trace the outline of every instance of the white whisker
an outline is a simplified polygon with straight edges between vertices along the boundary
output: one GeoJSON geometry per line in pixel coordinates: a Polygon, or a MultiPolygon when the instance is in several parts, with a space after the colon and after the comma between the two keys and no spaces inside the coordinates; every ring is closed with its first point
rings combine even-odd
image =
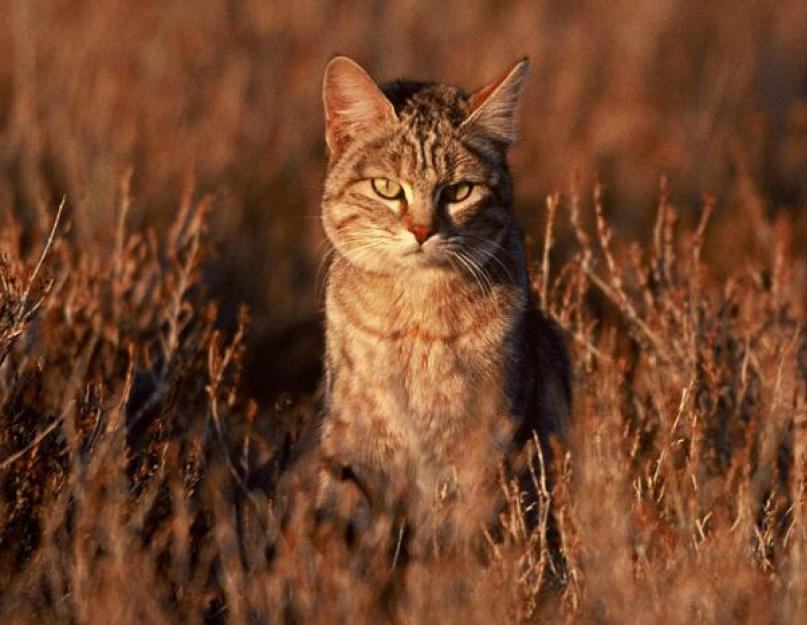
{"type": "Polygon", "coordinates": [[[479,266],[459,250],[448,250],[450,257],[455,258],[473,279],[483,293],[492,293],[493,287],[488,276],[480,270],[479,266]]]}
{"type": "Polygon", "coordinates": [[[329,272],[334,270],[342,264],[347,263],[358,266],[358,261],[367,257],[370,251],[388,244],[389,239],[377,237],[367,237],[343,239],[343,242],[348,242],[360,240],[363,244],[343,250],[337,250],[337,256],[333,263],[329,268],[329,272]]]}
{"type": "Polygon", "coordinates": [[[498,265],[505,273],[510,281],[511,282],[516,282],[512,274],[505,264],[496,256],[494,252],[489,251],[482,248],[475,248],[475,250],[485,255],[489,259],[496,262],[498,265]]]}
{"type": "MultiPolygon", "coordinates": [[[[491,239],[477,235],[464,233],[458,236],[461,237],[468,237],[490,244],[494,246],[503,252],[512,260],[516,263],[516,260],[509,251],[499,243],[491,239]]],[[[512,274],[507,267],[495,253],[480,247],[481,248],[474,248],[491,260],[495,261],[505,272],[511,282],[516,282],[512,274]]]]}

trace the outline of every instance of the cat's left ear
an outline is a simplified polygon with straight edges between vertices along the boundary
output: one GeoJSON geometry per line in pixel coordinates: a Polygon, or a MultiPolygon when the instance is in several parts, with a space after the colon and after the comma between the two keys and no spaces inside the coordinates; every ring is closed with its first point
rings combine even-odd
{"type": "Polygon", "coordinates": [[[525,57],[515,64],[496,80],[471,94],[469,98],[470,113],[462,124],[460,129],[476,132],[507,147],[515,141],[516,135],[515,115],[523,90],[523,84],[529,70],[529,60],[525,57]]]}
{"type": "Polygon", "coordinates": [[[328,63],[323,81],[323,99],[326,121],[326,142],[332,154],[340,153],[356,136],[380,127],[396,119],[396,115],[393,106],[366,71],[354,61],[344,56],[337,56],[328,63]]]}

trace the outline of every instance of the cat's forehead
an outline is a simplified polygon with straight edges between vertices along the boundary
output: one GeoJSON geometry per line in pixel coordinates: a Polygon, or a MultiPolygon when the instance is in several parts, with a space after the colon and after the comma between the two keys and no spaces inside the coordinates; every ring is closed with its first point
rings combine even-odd
{"type": "Polygon", "coordinates": [[[456,87],[437,83],[430,83],[407,81],[396,81],[382,86],[382,90],[393,105],[399,119],[403,124],[434,126],[445,124],[455,127],[459,126],[468,115],[468,102],[465,93],[456,87]]]}

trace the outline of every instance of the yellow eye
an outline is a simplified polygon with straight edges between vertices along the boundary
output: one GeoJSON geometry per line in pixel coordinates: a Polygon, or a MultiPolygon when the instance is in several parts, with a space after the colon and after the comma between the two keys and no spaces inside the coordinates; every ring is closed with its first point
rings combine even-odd
{"type": "Polygon", "coordinates": [[[373,190],[382,198],[391,200],[393,199],[397,199],[403,196],[403,191],[401,186],[399,183],[387,178],[378,177],[371,180],[373,190]]]}
{"type": "Polygon", "coordinates": [[[468,198],[473,188],[473,184],[466,182],[460,182],[445,187],[440,194],[441,199],[446,202],[453,203],[460,202],[468,198]]]}

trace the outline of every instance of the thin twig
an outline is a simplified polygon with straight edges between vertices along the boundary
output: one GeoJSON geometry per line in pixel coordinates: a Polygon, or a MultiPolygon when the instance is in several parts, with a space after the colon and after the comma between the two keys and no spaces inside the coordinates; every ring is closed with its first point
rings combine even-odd
{"type": "Polygon", "coordinates": [[[61,418],[57,418],[45,428],[27,445],[20,450],[8,456],[0,462],[0,471],[4,470],[18,459],[23,456],[32,449],[37,446],[60,424],[61,418]]]}
{"type": "Polygon", "coordinates": [[[27,283],[18,307],[18,319],[24,318],[27,314],[25,310],[32,286],[52,246],[66,200],[66,196],[63,196],[61,201],[58,207],[54,222],[42,253],[27,283]]]}
{"type": "Polygon", "coordinates": [[[541,288],[540,297],[541,307],[544,311],[548,310],[548,293],[550,270],[550,254],[553,243],[553,231],[556,212],[559,202],[559,194],[555,193],[546,197],[547,217],[541,272],[541,288]]]}

